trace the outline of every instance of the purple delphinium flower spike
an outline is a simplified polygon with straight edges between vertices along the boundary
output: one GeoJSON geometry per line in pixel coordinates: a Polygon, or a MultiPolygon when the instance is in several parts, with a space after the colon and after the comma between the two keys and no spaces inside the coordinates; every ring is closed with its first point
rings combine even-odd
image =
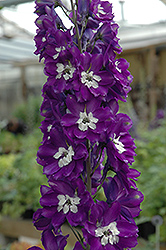
{"type": "Polygon", "coordinates": [[[118,100],[126,102],[128,93],[131,89],[132,76],[128,70],[129,64],[124,58],[115,58],[122,50],[117,36],[119,26],[113,21],[112,4],[107,1],[95,0],[85,0],[71,1],[71,12],[66,8],[60,0],[43,0],[35,1],[37,18],[36,23],[38,29],[35,37],[36,49],[35,54],[39,56],[39,60],[44,59],[44,72],[47,78],[42,90],[43,101],[40,109],[43,120],[40,128],[43,134],[43,139],[37,154],[37,161],[43,168],[43,172],[48,180],[48,186],[42,184],[40,203],[41,207],[34,214],[33,218],[34,226],[42,232],[42,244],[46,250],[63,250],[67,243],[68,235],[63,237],[61,228],[64,223],[69,225],[77,239],[74,250],[115,250],[130,249],[136,246],[138,229],[133,219],[140,214],[140,204],[143,199],[143,194],[138,190],[136,182],[140,172],[131,168],[135,155],[135,145],[129,131],[132,125],[131,119],[125,114],[119,112],[118,100]],[[55,10],[58,5],[71,22],[71,28],[67,29],[55,10]],[[106,202],[96,200],[98,193],[103,187],[105,194],[106,202]],[[111,171],[114,177],[108,177],[111,171]],[[78,229],[82,229],[82,235],[78,229]]]}

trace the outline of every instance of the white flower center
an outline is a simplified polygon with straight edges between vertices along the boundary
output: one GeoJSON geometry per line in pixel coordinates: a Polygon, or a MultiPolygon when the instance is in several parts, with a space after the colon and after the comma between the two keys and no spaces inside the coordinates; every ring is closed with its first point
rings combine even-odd
{"type": "Polygon", "coordinates": [[[81,73],[81,82],[86,85],[89,89],[90,87],[97,88],[98,88],[98,82],[101,81],[101,77],[96,75],[93,75],[93,71],[91,71],[88,73],[84,71],[82,72],[81,73]]]}
{"type": "Polygon", "coordinates": [[[115,65],[118,72],[121,73],[121,69],[118,67],[119,63],[118,61],[115,61],[115,65]]]}
{"type": "Polygon", "coordinates": [[[85,131],[89,128],[88,127],[92,129],[93,130],[97,129],[96,128],[96,124],[94,124],[98,122],[98,119],[94,117],[93,116],[92,112],[91,112],[87,115],[86,111],[82,112],[80,112],[80,117],[77,121],[76,123],[78,123],[78,127],[81,131],[85,131]]]}
{"type": "Polygon", "coordinates": [[[58,63],[56,64],[57,68],[56,71],[58,72],[58,76],[57,74],[56,79],[60,79],[62,76],[63,74],[64,79],[67,80],[68,80],[68,79],[73,77],[73,74],[75,70],[75,68],[69,65],[64,66],[62,63],[58,63]]]}
{"type": "Polygon", "coordinates": [[[105,246],[106,245],[109,243],[112,245],[118,243],[119,239],[120,238],[116,235],[120,235],[118,234],[120,233],[116,226],[118,224],[115,222],[110,223],[108,226],[102,227],[100,227],[95,230],[95,237],[100,237],[101,239],[101,245],[105,246]]]}
{"type": "Polygon", "coordinates": [[[60,46],[60,47],[55,48],[56,52],[59,52],[57,53],[53,56],[53,59],[57,59],[59,55],[60,52],[65,50],[65,47],[64,46],[60,46]]]}
{"type": "Polygon", "coordinates": [[[105,15],[107,13],[103,11],[105,10],[104,9],[101,5],[100,3],[98,6],[98,13],[96,14],[99,18],[101,13],[102,14],[105,15]]]}
{"type": "Polygon", "coordinates": [[[60,160],[58,162],[59,167],[62,168],[64,166],[68,165],[72,160],[72,156],[74,156],[74,152],[72,146],[69,146],[68,149],[66,149],[63,147],[59,147],[59,149],[57,153],[53,156],[55,159],[59,159],[60,157],[60,160]]]}
{"type": "Polygon", "coordinates": [[[125,151],[126,151],[126,148],[125,150],[124,145],[120,140],[119,142],[120,136],[117,138],[116,139],[116,135],[114,132],[114,136],[113,141],[115,145],[115,146],[118,150],[118,153],[121,154],[125,151]]]}
{"type": "Polygon", "coordinates": [[[50,132],[52,127],[52,124],[50,124],[47,128],[47,132],[50,132]]]}
{"type": "Polygon", "coordinates": [[[45,42],[46,40],[46,38],[44,36],[42,39],[42,42],[45,42]]]}
{"type": "Polygon", "coordinates": [[[80,204],[80,198],[78,197],[74,197],[74,198],[67,195],[58,195],[57,198],[59,199],[58,208],[57,207],[58,212],[62,210],[63,208],[63,213],[65,214],[69,212],[70,211],[74,213],[77,213],[78,211],[78,209],[76,205],[80,204]]]}

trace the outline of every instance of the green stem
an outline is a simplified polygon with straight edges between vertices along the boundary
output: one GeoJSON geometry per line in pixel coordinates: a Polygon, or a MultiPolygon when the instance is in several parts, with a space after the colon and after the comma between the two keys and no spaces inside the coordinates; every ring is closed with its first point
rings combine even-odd
{"type": "Polygon", "coordinates": [[[103,149],[102,147],[99,158],[98,159],[97,163],[91,174],[91,178],[98,167],[99,167],[101,158],[102,156],[103,149]]]}
{"type": "Polygon", "coordinates": [[[86,21],[85,26],[82,26],[81,33],[79,38],[81,39],[86,28],[88,20],[88,18],[86,18],[86,21]]]}
{"type": "Polygon", "coordinates": [[[87,140],[87,149],[89,154],[87,159],[86,162],[87,177],[87,189],[91,195],[91,153],[90,146],[90,142],[91,141],[87,140]]]}
{"type": "Polygon", "coordinates": [[[70,228],[78,241],[79,241],[83,248],[83,249],[87,250],[86,249],[82,241],[82,240],[77,234],[74,229],[70,224],[68,221],[67,221],[70,228]]]}
{"type": "Polygon", "coordinates": [[[69,222],[68,224],[69,226],[75,236],[80,243],[80,239],[76,233],[73,228],[70,224],[69,222]]]}
{"type": "Polygon", "coordinates": [[[75,26],[76,31],[76,35],[78,42],[78,47],[81,53],[82,53],[82,49],[81,42],[79,35],[79,32],[77,22],[77,18],[75,14],[75,10],[73,0],[70,0],[72,9],[73,17],[73,22],[75,26]]]}
{"type": "MultiPolygon", "coordinates": [[[[87,140],[87,149],[89,154],[87,159],[86,162],[87,178],[87,190],[88,190],[91,196],[91,153],[90,142],[91,141],[87,140]]],[[[87,243],[86,250],[89,250],[90,249],[90,245],[88,244],[87,243]]],[[[89,210],[89,214],[90,216],[90,212],[89,210]]]]}
{"type": "Polygon", "coordinates": [[[76,18],[78,15],[78,0],[76,0],[76,18]]]}
{"type": "Polygon", "coordinates": [[[87,244],[86,250],[89,250],[90,249],[90,245],[87,244]]]}
{"type": "Polygon", "coordinates": [[[101,188],[105,180],[106,179],[104,179],[98,188],[96,192],[93,196],[93,200],[95,198],[98,192],[101,188]]]}
{"type": "Polygon", "coordinates": [[[96,43],[96,41],[94,41],[94,43],[90,52],[91,53],[92,53],[96,43]]]}
{"type": "Polygon", "coordinates": [[[85,185],[86,185],[86,183],[84,178],[81,173],[80,176],[85,185]]]}
{"type": "Polygon", "coordinates": [[[67,12],[63,6],[60,6],[64,13],[69,19],[73,24],[73,21],[71,17],[67,14],[67,12]]]}

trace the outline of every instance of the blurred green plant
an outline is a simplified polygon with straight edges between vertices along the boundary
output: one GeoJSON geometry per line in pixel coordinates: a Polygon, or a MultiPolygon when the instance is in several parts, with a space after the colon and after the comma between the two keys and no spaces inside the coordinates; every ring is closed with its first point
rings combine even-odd
{"type": "Polygon", "coordinates": [[[136,160],[133,166],[141,172],[141,177],[139,178],[137,183],[139,188],[145,196],[145,198],[142,204],[142,211],[140,215],[140,220],[147,217],[151,218],[155,215],[159,215],[163,217],[164,222],[161,228],[161,241],[166,241],[166,233],[165,235],[166,229],[166,120],[163,120],[160,127],[150,130],[144,130],[146,131],[141,130],[140,137],[136,142],[137,149],[136,151],[137,155],[135,159],[136,160]]]}
{"type": "Polygon", "coordinates": [[[136,250],[155,250],[155,244],[151,242],[147,241],[143,239],[138,239],[138,244],[135,249],[136,250]]]}
{"type": "Polygon", "coordinates": [[[42,139],[42,135],[38,127],[40,125],[42,118],[40,115],[39,109],[41,102],[41,98],[32,96],[30,96],[26,102],[18,106],[13,113],[13,117],[24,122],[28,129],[26,135],[20,134],[16,135],[12,133],[5,130],[1,130],[0,135],[0,203],[0,214],[17,218],[22,216],[27,211],[35,211],[39,206],[40,190],[40,185],[46,183],[46,179],[42,172],[41,166],[36,163],[36,154],[39,146],[42,139]]]}
{"type": "Polygon", "coordinates": [[[20,134],[16,136],[13,134],[7,131],[1,131],[0,134],[0,152],[1,154],[6,153],[4,154],[12,153],[16,153],[20,151],[22,147],[22,135],[20,135],[20,134]]]}
{"type": "Polygon", "coordinates": [[[0,156],[0,190],[1,188],[0,197],[1,209],[0,214],[17,218],[22,216],[27,210],[35,211],[39,206],[39,201],[40,195],[39,188],[40,190],[40,185],[46,183],[45,175],[42,175],[42,170],[40,166],[36,162],[36,156],[37,150],[40,144],[41,138],[41,133],[39,129],[35,129],[32,133],[26,135],[19,138],[22,142],[21,152],[16,154],[12,153],[8,154],[4,154],[0,156]]]}
{"type": "Polygon", "coordinates": [[[23,103],[18,105],[16,108],[13,113],[13,116],[23,121],[26,125],[28,130],[33,130],[31,129],[37,128],[42,120],[42,116],[40,114],[39,107],[40,109],[42,99],[41,97],[31,96],[29,96],[26,102],[23,103]]]}

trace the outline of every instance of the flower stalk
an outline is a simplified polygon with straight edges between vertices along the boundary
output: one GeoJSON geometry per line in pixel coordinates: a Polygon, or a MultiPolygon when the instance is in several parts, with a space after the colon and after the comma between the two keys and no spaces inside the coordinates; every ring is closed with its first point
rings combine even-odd
{"type": "Polygon", "coordinates": [[[101,158],[102,157],[103,149],[103,147],[100,152],[100,154],[98,158],[98,160],[95,167],[94,168],[90,175],[90,177],[92,177],[98,167],[99,167],[101,158]]]}
{"type": "Polygon", "coordinates": [[[91,195],[91,153],[90,142],[91,141],[87,140],[87,147],[88,153],[88,157],[86,161],[87,176],[87,189],[91,195]]]}
{"type": "MultiPolygon", "coordinates": [[[[77,19],[77,14],[76,16],[73,0],[70,0],[71,4],[72,11],[73,17],[73,22],[75,26],[76,31],[76,35],[78,43],[78,48],[82,54],[82,50],[81,41],[78,28],[77,19]]],[[[77,8],[76,13],[78,10],[78,4],[77,6],[76,4],[77,8]]]]}

